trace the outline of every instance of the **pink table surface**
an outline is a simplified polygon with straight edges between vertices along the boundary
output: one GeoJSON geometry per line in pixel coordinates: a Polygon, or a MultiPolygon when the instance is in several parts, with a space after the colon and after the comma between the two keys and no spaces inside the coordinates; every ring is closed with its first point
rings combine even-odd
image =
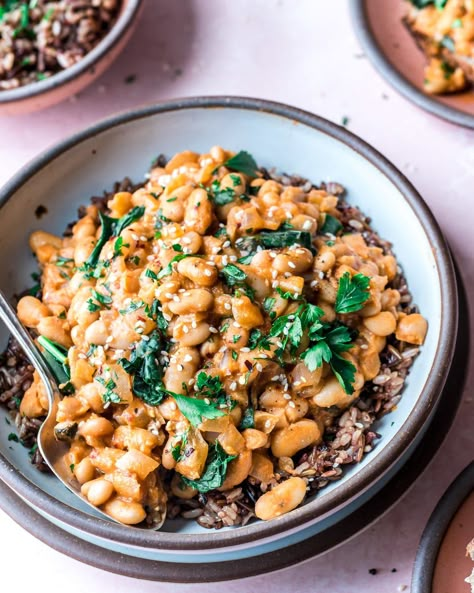
{"type": "MultiPolygon", "coordinates": [[[[474,133],[436,119],[403,99],[381,78],[364,55],[355,38],[349,18],[349,0],[326,2],[322,0],[174,0],[148,0],[143,18],[127,49],[109,71],[83,94],[45,112],[13,118],[0,118],[0,183],[4,182],[23,164],[51,144],[105,116],[146,103],[177,97],[206,94],[246,95],[285,102],[314,112],[339,123],[348,116],[348,127],[382,152],[411,179],[432,209],[447,236],[462,271],[472,309],[474,297],[474,133]],[[129,75],[136,75],[135,83],[124,83],[129,75]]],[[[432,464],[401,502],[367,530],[326,555],[280,573],[225,584],[227,593],[344,592],[387,593],[409,590],[412,566],[419,538],[429,516],[445,488],[473,457],[472,429],[474,418],[472,387],[474,366],[471,362],[462,406],[454,425],[432,464]],[[376,567],[376,576],[367,571],[376,567]]],[[[16,590],[55,591],[67,581],[68,593],[138,592],[220,592],[223,585],[172,585],[135,581],[83,565],[44,546],[0,512],[0,549],[3,564],[21,585],[16,590]],[[38,577],[46,568],[47,577],[38,577]]]]}

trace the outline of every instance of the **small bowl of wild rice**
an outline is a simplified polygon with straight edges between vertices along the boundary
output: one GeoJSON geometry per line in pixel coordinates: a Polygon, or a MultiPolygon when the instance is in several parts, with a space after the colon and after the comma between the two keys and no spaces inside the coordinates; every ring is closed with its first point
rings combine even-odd
{"type": "Polygon", "coordinates": [[[204,97],[173,101],[117,116],[62,142],[17,175],[0,194],[0,244],[4,255],[0,285],[7,295],[20,297],[19,313],[68,374],[57,433],[71,442],[67,462],[85,497],[99,480],[112,498],[98,500],[113,518],[126,502],[137,511],[133,525],[104,520],[47,472],[34,440],[45,413],[40,386],[18,348],[0,327],[0,479],[53,521],[88,542],[140,558],[179,564],[175,580],[192,579],[193,562],[208,568],[213,579],[226,577],[225,560],[247,560],[246,572],[258,572],[258,557],[324,532],[372,498],[403,465],[428,429],[451,365],[457,331],[457,291],[450,254],[435,219],[410,183],[380,154],[344,129],[298,109],[260,100],[223,97],[204,97]],[[262,501],[283,490],[292,500],[284,511],[262,512],[262,501]],[[400,331],[405,319],[424,319],[423,339],[400,331]],[[351,292],[354,308],[337,305],[340,291],[351,292]],[[88,433],[91,420],[105,426],[103,437],[88,433]],[[378,315],[391,322],[391,331],[372,325],[378,315]],[[293,439],[296,429],[313,430],[307,439],[293,439]],[[28,320],[26,304],[42,313],[28,320]],[[279,265],[288,256],[288,271],[279,265]],[[203,270],[197,281],[193,266],[203,270]]]}
{"type": "Polygon", "coordinates": [[[13,114],[29,112],[48,107],[78,92],[98,77],[120,53],[133,30],[142,4],[142,0],[6,0],[0,3],[0,114],[13,114]]]}

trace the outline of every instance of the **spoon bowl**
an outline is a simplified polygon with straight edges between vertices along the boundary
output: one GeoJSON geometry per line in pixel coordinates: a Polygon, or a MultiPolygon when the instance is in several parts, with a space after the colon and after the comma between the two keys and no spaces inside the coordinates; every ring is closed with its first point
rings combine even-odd
{"type": "Polygon", "coordinates": [[[0,317],[23,350],[40,377],[45,387],[48,400],[48,413],[37,435],[38,448],[45,462],[58,479],[72,492],[79,497],[87,504],[110,521],[117,521],[97,507],[90,503],[81,493],[79,484],[65,461],[65,455],[68,450],[67,443],[56,438],[54,429],[55,427],[58,404],[61,398],[59,387],[52,373],[30,335],[20,322],[14,310],[0,289],[0,317]]]}

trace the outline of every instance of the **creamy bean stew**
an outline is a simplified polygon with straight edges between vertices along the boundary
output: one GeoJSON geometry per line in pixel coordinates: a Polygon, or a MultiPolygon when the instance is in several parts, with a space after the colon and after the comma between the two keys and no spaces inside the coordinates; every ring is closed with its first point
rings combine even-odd
{"type": "MultiPolygon", "coordinates": [[[[18,300],[18,316],[38,337],[38,343],[61,384],[63,395],[57,414],[56,437],[69,443],[67,464],[84,497],[123,524],[160,526],[166,515],[176,516],[176,506],[184,505],[190,518],[202,517],[202,507],[211,500],[218,521],[201,521],[205,527],[236,524],[241,508],[232,501],[240,499],[251,515],[269,521],[301,505],[315,477],[328,483],[341,464],[359,461],[372,447],[377,434],[369,431],[376,414],[389,410],[397,400],[382,400],[375,411],[363,398],[370,384],[374,397],[383,384],[393,380],[392,396],[401,390],[403,382],[390,366],[390,347],[401,359],[414,357],[425,338],[428,322],[410,305],[395,258],[386,242],[376,243],[366,223],[346,218],[339,184],[316,186],[287,178],[271,179],[246,150],[234,153],[215,146],[205,155],[186,150],[152,168],[145,185],[133,191],[120,191],[107,201],[105,213],[97,204],[88,205],[69,236],[59,237],[43,231],[32,232],[29,242],[41,268],[41,291],[18,300]],[[311,451],[327,452],[338,438],[340,452],[327,463],[309,463],[311,451]],[[355,458],[343,454],[362,441],[355,458]],[[352,422],[348,437],[339,430],[352,422]],[[225,496],[225,513],[218,503],[225,496]]],[[[21,417],[43,418],[48,407],[43,386],[36,374],[20,405],[21,417]]]]}

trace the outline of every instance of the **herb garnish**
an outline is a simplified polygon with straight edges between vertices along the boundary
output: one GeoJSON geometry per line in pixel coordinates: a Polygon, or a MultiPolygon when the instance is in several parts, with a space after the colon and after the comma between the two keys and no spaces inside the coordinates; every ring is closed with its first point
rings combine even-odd
{"type": "Polygon", "coordinates": [[[66,383],[70,380],[70,371],[67,356],[67,350],[59,344],[43,336],[38,336],[38,343],[42,346],[43,350],[42,354],[47,364],[56,380],[58,385],[66,383]]]}
{"type": "Polygon", "coordinates": [[[169,392],[164,388],[163,381],[163,370],[157,359],[161,351],[167,350],[167,345],[160,331],[156,329],[148,336],[148,340],[142,340],[137,344],[130,357],[130,360],[123,358],[118,361],[125,371],[133,376],[133,393],[147,404],[154,406],[158,405],[166,395],[170,395],[174,397],[173,393],[169,392]]]}
{"type": "Polygon", "coordinates": [[[196,480],[191,480],[182,476],[181,479],[184,484],[201,492],[205,493],[221,487],[225,479],[229,462],[233,460],[236,456],[232,456],[227,454],[218,441],[210,445],[205,469],[200,478],[196,480]]]}
{"type": "Polygon", "coordinates": [[[223,166],[236,171],[241,172],[251,177],[255,177],[258,172],[258,166],[253,156],[246,151],[242,150],[244,151],[240,151],[223,163],[223,166]]]}
{"type": "Polygon", "coordinates": [[[369,287],[370,283],[370,278],[361,274],[356,274],[351,279],[350,272],[345,272],[340,279],[336,298],[335,307],[336,313],[343,314],[355,312],[360,310],[368,299],[370,295],[369,287]]]}
{"type": "Polygon", "coordinates": [[[105,387],[105,391],[102,395],[102,399],[104,403],[121,403],[121,399],[119,395],[113,391],[118,385],[111,379],[106,380],[103,376],[96,376],[94,380],[98,382],[105,387]]]}
{"type": "Polygon", "coordinates": [[[321,234],[330,234],[335,235],[344,227],[341,223],[337,218],[332,216],[333,215],[326,214],[325,220],[320,230],[321,234]]]}
{"type": "Polygon", "coordinates": [[[203,418],[214,419],[226,414],[214,404],[195,398],[178,394],[172,394],[172,396],[175,400],[181,412],[189,421],[193,426],[197,426],[202,423],[203,418]]]}

